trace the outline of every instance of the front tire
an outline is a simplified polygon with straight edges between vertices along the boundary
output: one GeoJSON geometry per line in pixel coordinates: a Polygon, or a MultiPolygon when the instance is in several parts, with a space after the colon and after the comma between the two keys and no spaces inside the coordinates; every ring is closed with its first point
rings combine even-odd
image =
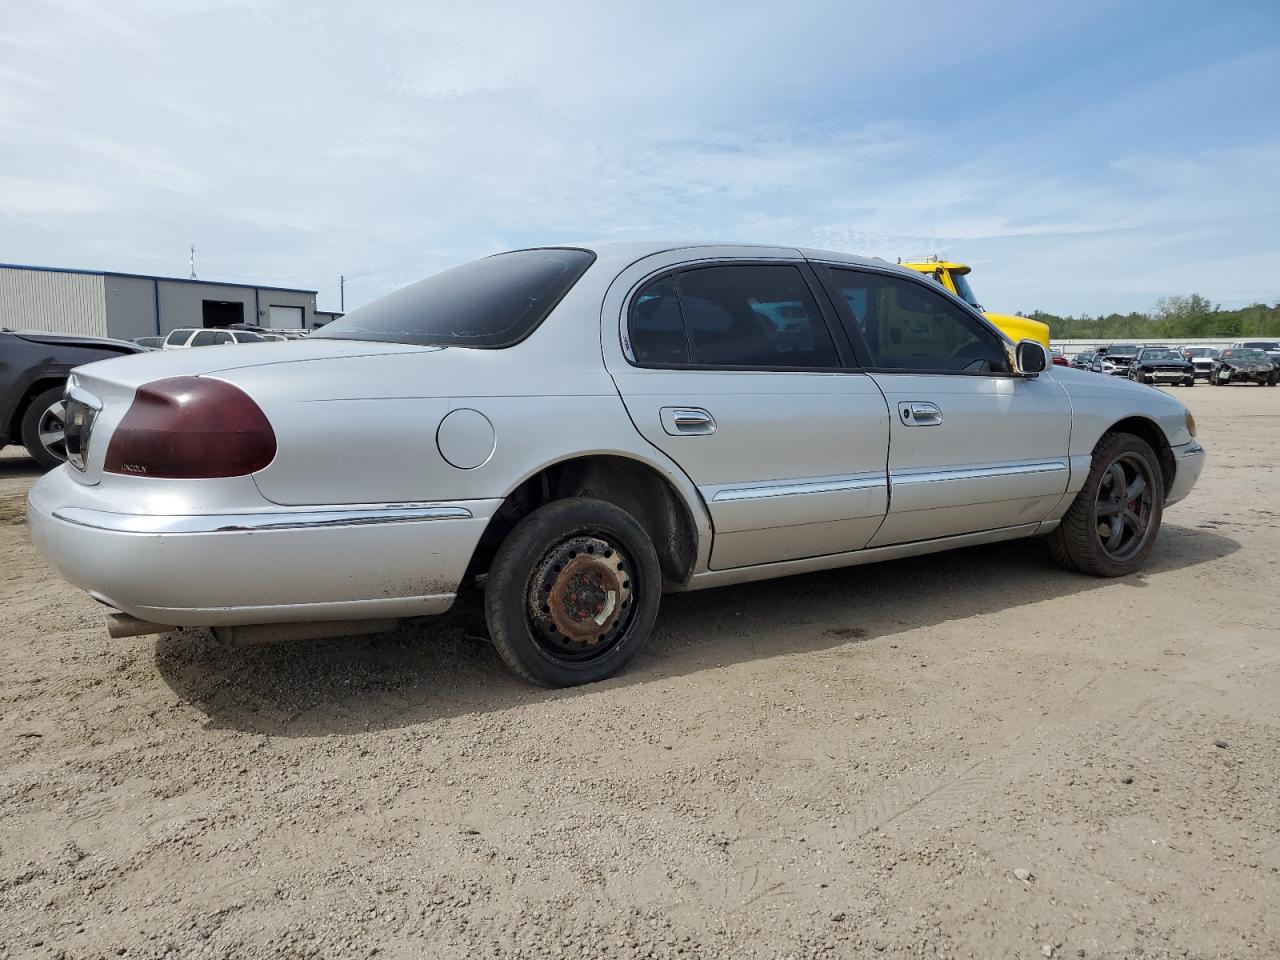
{"type": "Polygon", "coordinates": [[[1052,557],[1063,567],[1099,577],[1118,577],[1133,573],[1144,565],[1155,544],[1161,523],[1164,500],[1164,484],[1156,454],[1146,441],[1132,434],[1112,433],[1104,436],[1095,449],[1088,477],[1059,526],[1046,537],[1052,557]]]}
{"type": "Polygon", "coordinates": [[[53,469],[66,461],[64,410],[63,403],[64,388],[60,386],[45,391],[33,398],[23,415],[20,427],[21,439],[29,454],[45,470],[53,469]]]}
{"type": "Polygon", "coordinates": [[[600,681],[619,672],[639,653],[650,633],[658,611],[663,581],[656,552],[647,532],[629,513],[606,501],[589,498],[572,498],[545,504],[520,521],[499,548],[490,569],[485,592],[485,615],[493,644],[510,668],[528,681],[545,686],[564,687],[600,681]]]}

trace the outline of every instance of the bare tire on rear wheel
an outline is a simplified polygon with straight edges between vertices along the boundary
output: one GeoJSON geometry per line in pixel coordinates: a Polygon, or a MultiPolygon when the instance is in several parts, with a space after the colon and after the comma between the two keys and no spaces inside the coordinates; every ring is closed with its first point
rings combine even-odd
{"type": "Polygon", "coordinates": [[[33,398],[23,415],[20,428],[22,442],[33,459],[45,470],[53,469],[66,461],[65,432],[63,400],[64,388],[60,386],[45,391],[33,398]]]}
{"type": "Polygon", "coordinates": [[[1104,436],[1095,449],[1088,477],[1062,521],[1046,538],[1052,556],[1061,566],[1100,577],[1124,576],[1141,568],[1154,547],[1161,523],[1164,500],[1163,478],[1155,452],[1145,440],[1131,434],[1113,433],[1104,436]]]}
{"type": "Polygon", "coordinates": [[[485,617],[495,646],[507,665],[527,680],[545,686],[570,686],[602,680],[622,670],[641,650],[656,619],[663,582],[656,552],[646,531],[629,513],[606,501],[589,498],[572,498],[545,504],[520,521],[499,548],[490,569],[485,590],[485,617]]]}

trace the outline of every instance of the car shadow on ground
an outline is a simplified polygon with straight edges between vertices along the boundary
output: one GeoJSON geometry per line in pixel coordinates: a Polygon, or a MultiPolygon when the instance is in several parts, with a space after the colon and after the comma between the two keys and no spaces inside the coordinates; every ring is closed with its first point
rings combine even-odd
{"type": "Polygon", "coordinates": [[[10,479],[36,478],[42,475],[45,471],[36,461],[23,453],[23,455],[6,455],[0,456],[0,481],[10,479]]]}
{"type": "Polygon", "coordinates": [[[308,737],[396,728],[459,715],[498,711],[522,704],[564,700],[612,688],[657,681],[736,663],[884,639],[899,633],[1054,598],[1083,595],[1118,583],[1141,589],[1148,578],[1220,558],[1239,550],[1238,542],[1208,530],[1166,525],[1152,561],[1144,572],[1115,582],[1062,571],[1051,562],[1042,544],[1025,540],[667,597],[649,646],[623,674],[599,684],[565,690],[544,690],[527,685],[510,674],[484,636],[483,617],[463,605],[442,617],[403,623],[393,634],[248,647],[225,647],[203,630],[183,630],[161,636],[155,643],[155,661],[163,679],[179,697],[205,713],[211,726],[277,736],[308,737]]]}

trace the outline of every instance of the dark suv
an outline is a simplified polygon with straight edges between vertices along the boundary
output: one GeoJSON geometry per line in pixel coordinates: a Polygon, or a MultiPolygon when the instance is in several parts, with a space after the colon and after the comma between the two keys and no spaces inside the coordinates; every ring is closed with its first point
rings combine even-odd
{"type": "Polygon", "coordinates": [[[132,343],[95,337],[25,331],[17,332],[0,327],[0,447],[10,443],[21,443],[42,467],[50,469],[66,460],[63,414],[63,393],[68,375],[73,367],[122,355],[143,352],[144,348],[132,343]]]}

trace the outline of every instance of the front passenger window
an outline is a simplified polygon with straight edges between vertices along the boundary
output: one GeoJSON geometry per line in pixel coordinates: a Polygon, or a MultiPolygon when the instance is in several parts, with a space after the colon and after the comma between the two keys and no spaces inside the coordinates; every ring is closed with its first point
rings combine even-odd
{"type": "Polygon", "coordinates": [[[833,268],[831,274],[865,341],[875,368],[976,373],[1008,373],[1009,367],[1003,342],[984,324],[950,301],[922,284],[890,276],[833,268]]]}

